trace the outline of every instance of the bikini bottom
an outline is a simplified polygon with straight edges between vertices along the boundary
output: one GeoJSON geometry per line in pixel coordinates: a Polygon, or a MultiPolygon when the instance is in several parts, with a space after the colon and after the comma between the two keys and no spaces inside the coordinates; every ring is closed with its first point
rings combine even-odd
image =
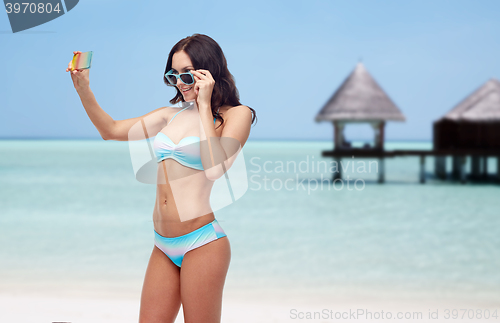
{"type": "Polygon", "coordinates": [[[155,235],[154,240],[156,246],[165,253],[172,262],[179,267],[181,267],[182,261],[186,253],[189,251],[204,245],[210,242],[226,236],[224,231],[215,218],[213,221],[187,234],[170,238],[162,236],[154,230],[155,235]]]}

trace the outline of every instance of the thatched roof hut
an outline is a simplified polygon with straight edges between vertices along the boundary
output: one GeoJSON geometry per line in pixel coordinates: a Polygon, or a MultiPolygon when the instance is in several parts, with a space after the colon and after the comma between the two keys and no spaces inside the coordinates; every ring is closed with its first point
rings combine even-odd
{"type": "Polygon", "coordinates": [[[443,116],[440,120],[467,121],[494,122],[500,120],[500,83],[497,79],[492,78],[458,104],[450,111],[443,116]]]}
{"type": "Polygon", "coordinates": [[[469,149],[500,149],[500,82],[496,79],[492,78],[460,102],[451,110],[438,120],[434,122],[434,149],[440,149],[466,148],[469,149]]]}
{"type": "Polygon", "coordinates": [[[360,61],[355,68],[316,116],[315,121],[352,120],[366,121],[379,120],[386,120],[405,121],[405,118],[398,108],[366,69],[360,61]]]}
{"type": "Polygon", "coordinates": [[[315,122],[326,121],[331,121],[334,125],[334,133],[335,149],[350,148],[344,144],[343,131],[345,123],[363,122],[369,122],[375,130],[375,148],[383,149],[383,137],[385,122],[389,120],[396,121],[405,121],[405,117],[394,103],[370,74],[360,61],[350,74],[322,108],[315,118],[315,122]]]}

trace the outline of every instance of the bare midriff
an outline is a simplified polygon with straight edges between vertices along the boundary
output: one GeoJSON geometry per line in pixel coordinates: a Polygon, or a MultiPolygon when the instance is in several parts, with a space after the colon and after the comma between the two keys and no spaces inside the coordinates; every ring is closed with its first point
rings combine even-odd
{"type": "MultiPolygon", "coordinates": [[[[203,171],[193,169],[189,169],[170,158],[158,163],[158,176],[156,198],[153,216],[154,228],[156,232],[165,237],[175,237],[183,235],[193,231],[211,222],[215,219],[214,213],[209,210],[211,210],[209,200],[211,188],[213,183],[205,178],[203,171]],[[194,217],[187,219],[179,214],[175,199],[180,203],[186,204],[190,204],[194,210],[194,217]],[[182,172],[185,177],[189,176],[189,180],[184,183],[179,187],[169,181],[168,174],[178,174],[182,172]],[[172,186],[176,191],[174,195],[172,186]],[[163,176],[166,172],[167,176],[163,176]]],[[[174,180],[171,177],[170,181],[174,180]]]]}

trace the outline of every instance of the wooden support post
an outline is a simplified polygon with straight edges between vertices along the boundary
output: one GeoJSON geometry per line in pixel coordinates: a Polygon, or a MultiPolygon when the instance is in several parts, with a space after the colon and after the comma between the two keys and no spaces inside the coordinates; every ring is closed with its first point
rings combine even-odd
{"type": "Polygon", "coordinates": [[[483,178],[486,179],[488,178],[488,156],[482,156],[483,165],[482,166],[482,170],[483,178]]]}
{"type": "Polygon", "coordinates": [[[480,162],[481,157],[479,156],[474,155],[472,156],[471,157],[471,177],[475,179],[476,179],[480,177],[480,167],[481,163],[480,162]]]}
{"type": "Polygon", "coordinates": [[[344,148],[344,141],[345,143],[344,133],[345,123],[344,123],[340,121],[333,121],[334,129],[334,150],[338,150],[344,148]]]}
{"type": "Polygon", "coordinates": [[[378,172],[378,183],[384,183],[385,181],[385,158],[383,157],[381,158],[379,158],[379,163],[378,172]]]}
{"type": "Polygon", "coordinates": [[[379,138],[378,148],[382,149],[383,151],[384,147],[385,135],[384,131],[385,127],[385,121],[381,121],[379,127],[379,138]]]}
{"type": "Polygon", "coordinates": [[[466,182],[466,157],[468,156],[459,156],[460,162],[460,180],[462,184],[465,184],[466,182]]]}
{"type": "Polygon", "coordinates": [[[421,155],[420,158],[420,183],[425,183],[425,155],[421,155]]]}
{"type": "Polygon", "coordinates": [[[446,179],[446,156],[435,156],[435,176],[441,179],[446,179]]]}
{"type": "Polygon", "coordinates": [[[497,156],[497,181],[500,181],[500,156],[497,156]]]}
{"type": "Polygon", "coordinates": [[[371,125],[374,131],[374,143],[373,147],[376,149],[380,148],[380,128],[378,123],[371,123],[371,125]]]}
{"type": "Polygon", "coordinates": [[[337,179],[342,179],[342,175],[341,170],[342,169],[341,162],[341,158],[339,157],[334,158],[334,160],[337,164],[337,168],[338,172],[334,172],[333,175],[332,179],[332,183],[337,179]]]}
{"type": "Polygon", "coordinates": [[[340,146],[340,136],[339,132],[340,130],[338,124],[338,122],[334,121],[333,120],[334,134],[334,150],[338,150],[340,146]]]}
{"type": "Polygon", "coordinates": [[[455,155],[453,156],[452,157],[452,177],[455,179],[459,179],[460,177],[461,160],[461,156],[457,156],[455,155]]]}

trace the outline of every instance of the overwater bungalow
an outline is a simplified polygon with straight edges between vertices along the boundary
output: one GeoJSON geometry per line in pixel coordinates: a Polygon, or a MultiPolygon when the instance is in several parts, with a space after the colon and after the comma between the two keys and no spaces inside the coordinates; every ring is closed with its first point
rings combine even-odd
{"type": "MultiPolygon", "coordinates": [[[[360,61],[351,73],[334,93],[315,117],[316,122],[328,121],[333,123],[333,132],[334,150],[323,152],[323,156],[332,156],[340,164],[341,157],[352,156],[379,157],[379,182],[384,182],[384,140],[385,126],[387,121],[405,121],[405,117],[400,110],[376,81],[370,74],[360,61]],[[373,145],[367,144],[360,148],[352,147],[351,143],[345,140],[344,131],[346,125],[355,123],[368,123],[374,129],[374,140],[373,145]]],[[[339,171],[333,174],[333,180],[341,177],[340,168],[339,171]]]]}
{"type": "MultiPolygon", "coordinates": [[[[481,179],[488,179],[488,157],[497,157],[497,179],[500,179],[500,82],[496,79],[492,78],[460,102],[452,109],[433,124],[433,144],[434,150],[446,150],[450,152],[453,160],[451,174],[453,178],[459,178],[464,182],[466,178],[465,168],[466,158],[470,156],[471,166],[470,178],[474,180],[481,179]]],[[[444,179],[447,177],[446,164],[446,156],[436,156],[435,172],[437,177],[444,179]]]]}

